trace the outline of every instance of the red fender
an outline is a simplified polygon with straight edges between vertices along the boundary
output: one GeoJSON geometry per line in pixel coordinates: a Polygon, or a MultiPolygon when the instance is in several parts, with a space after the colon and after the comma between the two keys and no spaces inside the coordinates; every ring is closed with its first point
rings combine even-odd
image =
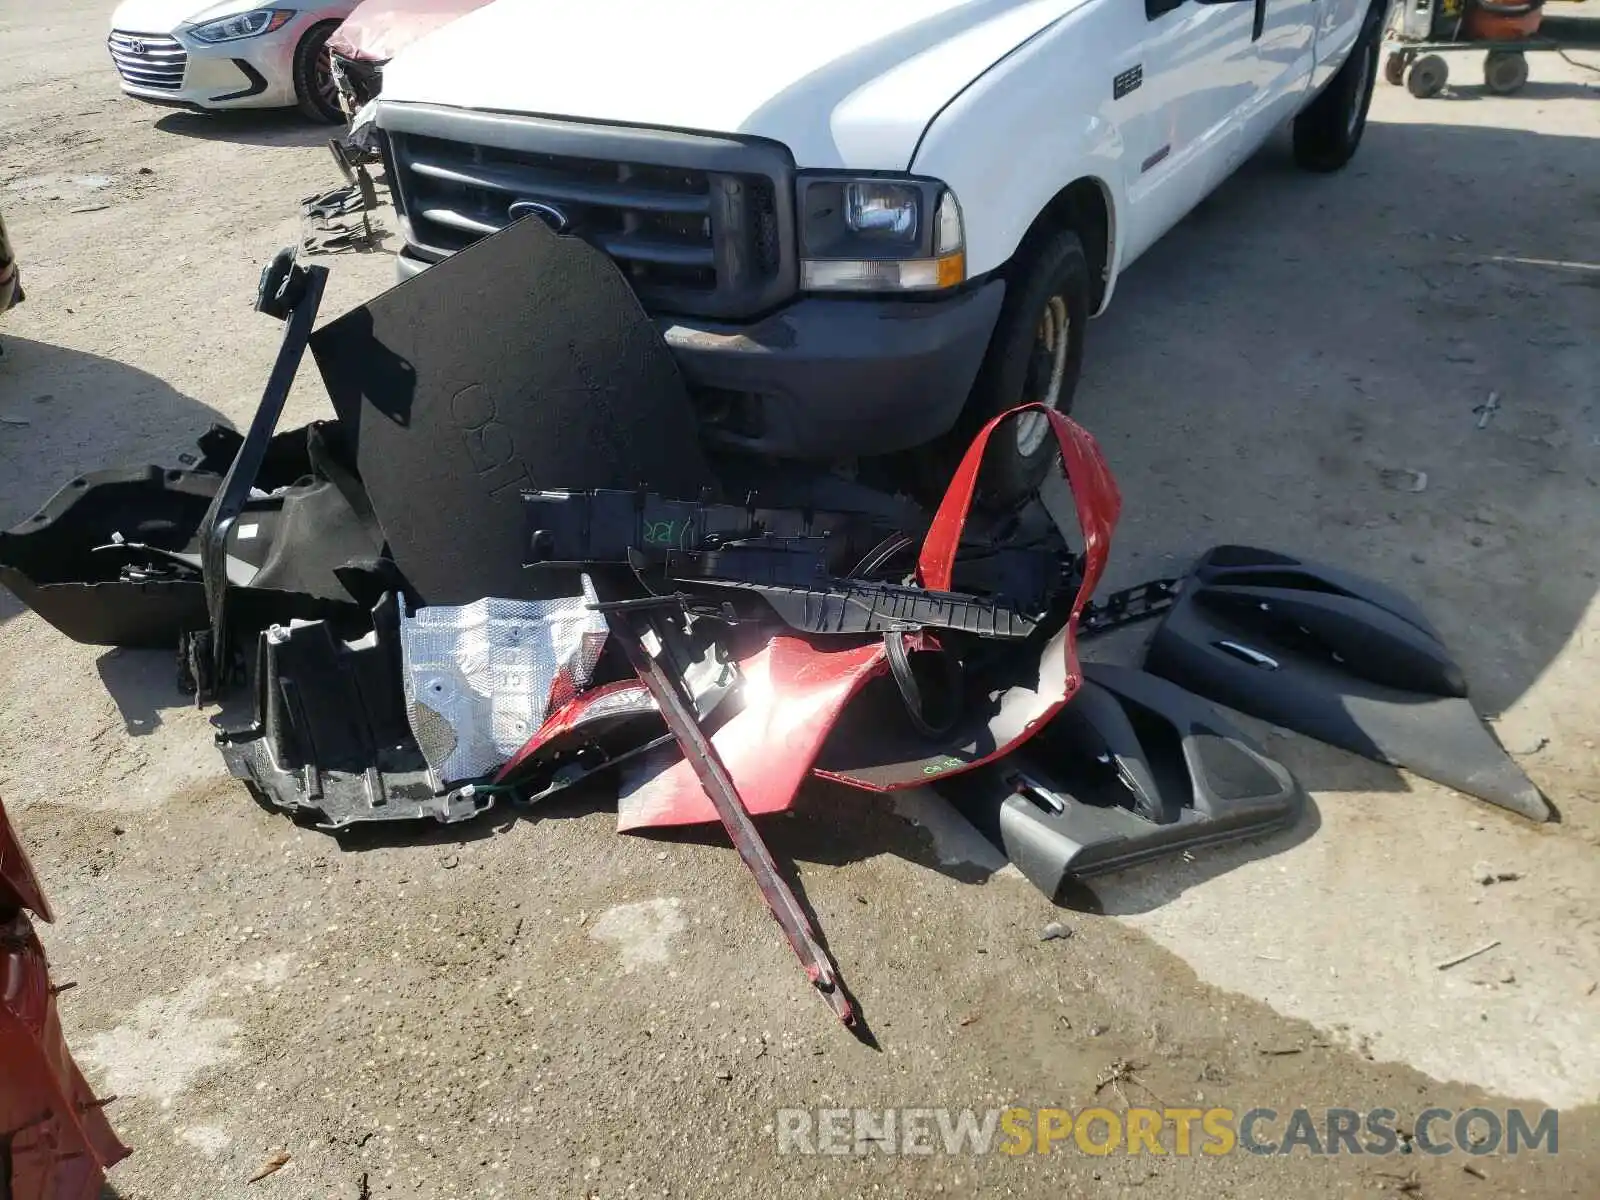
{"type": "MultiPolygon", "coordinates": [[[[924,784],[933,776],[960,773],[1008,753],[1029,738],[1065,705],[1082,681],[1075,645],[1078,621],[1105,568],[1121,500],[1114,480],[1094,437],[1070,419],[1035,403],[996,416],[980,431],[960,463],[925,538],[918,560],[918,580],[929,589],[949,590],[956,555],[989,438],[1006,419],[1027,411],[1045,412],[1060,447],[1084,545],[1084,575],[1066,624],[1043,649],[1037,681],[1009,689],[986,724],[958,727],[947,744],[896,744],[868,729],[842,755],[824,747],[846,707],[867,682],[888,670],[882,639],[813,638],[783,633],[738,659],[743,678],[740,710],[711,736],[751,813],[787,810],[808,773],[870,790],[888,791],[924,784]]],[[[620,831],[717,821],[717,815],[690,766],[680,759],[662,768],[659,759],[649,759],[625,775],[619,806],[620,831]]]]}

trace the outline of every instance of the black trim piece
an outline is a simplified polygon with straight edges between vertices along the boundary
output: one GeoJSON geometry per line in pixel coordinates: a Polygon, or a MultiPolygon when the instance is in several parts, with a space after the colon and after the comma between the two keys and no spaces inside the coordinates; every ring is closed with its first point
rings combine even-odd
{"type": "Polygon", "coordinates": [[[250,82],[250,86],[242,90],[209,98],[212,103],[248,98],[263,93],[267,87],[267,80],[247,62],[241,59],[232,59],[233,64],[241,71],[250,82]]]}
{"type": "Polygon", "coordinates": [[[911,665],[903,632],[891,631],[884,634],[886,655],[892,676],[905,706],[906,714],[914,728],[926,737],[940,738],[952,731],[962,715],[961,692],[963,678],[961,662],[945,648],[937,648],[926,651],[939,661],[945,695],[942,712],[936,720],[929,717],[921,686],[911,665]]]}
{"type": "Polygon", "coordinates": [[[1142,64],[1137,64],[1117,74],[1113,80],[1113,100],[1124,98],[1143,85],[1143,71],[1142,64]]]}
{"type": "Polygon", "coordinates": [[[1141,165],[1141,174],[1147,172],[1170,156],[1171,148],[1171,143],[1164,145],[1144,160],[1141,165]]]}
{"type": "Polygon", "coordinates": [[[1229,545],[1212,548],[1199,560],[1146,647],[1145,669],[1217,702],[1288,729],[1391,766],[1396,765],[1539,822],[1554,818],[1548,802],[1488,729],[1471,704],[1463,672],[1415,602],[1391,588],[1351,572],[1259,548],[1229,545]]]}
{"type": "Polygon", "coordinates": [[[203,105],[197,102],[152,96],[148,94],[131,92],[124,90],[123,94],[132,99],[158,107],[184,111],[202,114],[210,111],[203,105]]]}

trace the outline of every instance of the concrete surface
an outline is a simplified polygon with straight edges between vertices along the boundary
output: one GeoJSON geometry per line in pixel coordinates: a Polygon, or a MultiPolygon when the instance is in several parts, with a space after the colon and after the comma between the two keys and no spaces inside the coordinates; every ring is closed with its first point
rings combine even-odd
{"type": "MultiPolygon", "coordinates": [[[[1381,86],[1367,142],[1350,170],[1329,179],[1298,174],[1276,142],[1135,267],[1093,335],[1078,414],[1101,439],[1125,491],[1112,585],[1174,571],[1196,550],[1224,539],[1280,546],[1357,567],[1410,590],[1448,634],[1505,743],[1561,809],[1561,823],[1537,829],[1448,791],[1256,725],[1315,797],[1305,822],[1283,835],[1104,881],[1073,911],[1054,910],[929,796],[887,801],[818,786],[794,816],[769,822],[869,1019],[877,1050],[850,1041],[811,996],[736,858],[719,838],[619,838],[602,796],[447,834],[343,845],[260,810],[222,774],[205,719],[173,691],[167,657],[73,646],[0,594],[0,785],[60,914],[48,935],[72,1040],[136,1154],[114,1173],[116,1193],[131,1198],[763,1195],[1593,1197],[1600,1090],[1600,607],[1600,116],[1594,75],[1544,56],[1522,96],[1498,99],[1469,84],[1429,103],[1381,86]],[[1562,1106],[1557,1157],[1373,1157],[779,1156],[773,1131],[778,1107],[1125,1104],[1394,1107],[1407,1125],[1427,1105],[1562,1106]],[[1444,972],[1433,964],[1495,938],[1498,949],[1444,972]],[[1136,1079],[1097,1088],[1121,1059],[1136,1079]],[[1500,408],[1481,430],[1476,410],[1494,391],[1500,408]],[[1052,919],[1075,936],[1039,940],[1052,919]],[[245,1182],[282,1152],[282,1170],[245,1182]],[[1485,868],[1520,878],[1483,886],[1485,868]]],[[[297,234],[296,200],[335,181],[317,130],[282,115],[219,119],[153,110],[119,98],[101,42],[106,5],[0,3],[0,202],[20,254],[30,299],[0,322],[0,524],[10,525],[78,470],[169,457],[212,421],[249,419],[279,330],[248,309],[259,265],[297,234]]],[[[391,263],[379,254],[332,258],[331,316],[387,285],[391,263]]],[[[326,397],[307,370],[285,422],[322,414],[326,397]]]]}

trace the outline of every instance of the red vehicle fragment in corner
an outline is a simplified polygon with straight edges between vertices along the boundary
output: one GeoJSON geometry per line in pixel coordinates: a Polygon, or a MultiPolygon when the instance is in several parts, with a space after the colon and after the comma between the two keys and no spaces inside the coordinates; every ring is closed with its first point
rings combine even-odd
{"type": "Polygon", "coordinates": [[[405,47],[473,10],[484,6],[490,0],[365,0],[353,10],[331,37],[328,44],[342,103],[350,116],[381,92],[383,66],[405,47]]]}
{"type": "Polygon", "coordinates": [[[385,63],[406,46],[457,18],[486,4],[489,0],[366,0],[354,9],[330,38],[329,47],[333,52],[358,61],[385,63]]]}
{"type": "Polygon", "coordinates": [[[102,1110],[105,1101],[95,1096],[67,1049],[44,951],[28,918],[28,910],[46,922],[53,920],[31,866],[0,803],[0,1195],[7,1200],[93,1200],[101,1194],[105,1170],[130,1153],[113,1132],[102,1110]]]}

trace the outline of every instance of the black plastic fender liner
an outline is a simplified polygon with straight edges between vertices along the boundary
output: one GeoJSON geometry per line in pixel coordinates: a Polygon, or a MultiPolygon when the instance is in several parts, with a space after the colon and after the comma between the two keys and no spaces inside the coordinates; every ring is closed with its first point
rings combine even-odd
{"type": "Polygon", "coordinates": [[[126,540],[180,553],[189,545],[221,482],[217,476],[151,465],[94,472],[73,479],[24,522],[0,535],[0,583],[65,636],[84,644],[172,650],[180,633],[206,626],[205,592],[197,571],[180,578],[151,578],[132,582],[121,578],[122,555],[94,552],[119,532],[126,540]]]}
{"type": "Polygon", "coordinates": [[[346,436],[354,447],[356,468],[397,565],[425,605],[465,605],[487,596],[526,600],[572,594],[571,573],[524,571],[524,490],[649,489],[666,496],[693,500],[716,483],[701,448],[694,409],[674,358],[614,262],[578,238],[555,235],[538,219],[525,217],[318,329],[310,344],[346,436]]]}
{"type": "Polygon", "coordinates": [[[1468,698],[1463,674],[1435,630],[1412,601],[1392,589],[1350,572],[1249,547],[1221,546],[1203,555],[1149,642],[1144,667],[1200,695],[1285,728],[1417,774],[1540,822],[1551,818],[1548,802],[1489,732],[1468,698]]]}
{"type": "Polygon", "coordinates": [[[1304,808],[1305,795],[1289,771],[1207,703],[1171,683],[1133,668],[1085,663],[1085,682],[1070,703],[1025,747],[990,767],[937,782],[935,786],[1044,893],[1057,900],[1068,881],[1114,871],[1197,847],[1266,834],[1295,824],[1304,808]]]}
{"type": "Polygon", "coordinates": [[[297,621],[268,627],[260,634],[254,671],[255,711],[251,725],[218,731],[215,742],[231,775],[247,782],[258,801],[334,831],[357,823],[429,820],[452,823],[473,818],[491,807],[494,796],[468,787],[435,792],[426,762],[413,737],[405,713],[399,645],[399,600],[390,592],[373,608],[371,633],[347,643],[325,620],[297,621]]]}
{"type": "MultiPolygon", "coordinates": [[[[208,622],[201,572],[201,528],[242,439],[232,431],[218,426],[199,438],[200,456],[182,455],[186,468],[146,465],[91,472],[69,481],[34,514],[0,536],[0,583],[70,639],[86,644],[171,650],[182,634],[205,628],[208,622]]],[[[386,565],[375,523],[362,519],[360,481],[340,476],[338,429],[319,422],[277,434],[268,444],[257,488],[274,494],[248,500],[226,535],[226,570],[241,638],[275,621],[334,616],[362,618],[376,599],[364,578],[386,565]]]]}

